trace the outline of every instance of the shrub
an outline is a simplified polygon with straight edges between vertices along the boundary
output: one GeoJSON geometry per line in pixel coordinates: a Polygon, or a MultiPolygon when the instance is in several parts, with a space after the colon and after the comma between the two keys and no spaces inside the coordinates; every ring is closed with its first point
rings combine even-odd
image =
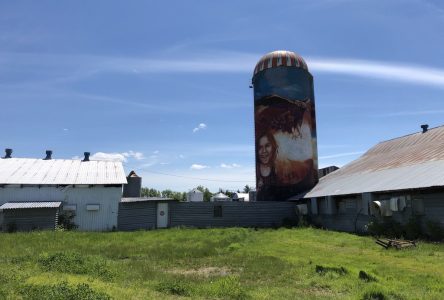
{"type": "Polygon", "coordinates": [[[411,217],[407,223],[403,226],[404,235],[403,235],[405,239],[413,240],[417,239],[423,236],[423,232],[422,232],[420,220],[416,217],[411,217]]]}
{"type": "Polygon", "coordinates": [[[403,236],[403,227],[400,223],[396,221],[391,218],[384,218],[382,222],[376,219],[372,220],[367,226],[367,229],[369,234],[375,236],[385,236],[393,238],[399,238],[403,236]]]}
{"type": "Polygon", "coordinates": [[[75,286],[71,286],[66,282],[62,282],[54,285],[26,285],[21,288],[20,293],[24,299],[35,300],[45,299],[46,300],[60,300],[64,299],[71,300],[107,300],[112,298],[105,293],[96,291],[87,284],[79,284],[75,286]]]}
{"type": "Polygon", "coordinates": [[[9,233],[13,233],[17,231],[17,227],[16,223],[12,222],[10,223],[8,223],[6,227],[7,232],[9,233]]]}
{"type": "Polygon", "coordinates": [[[426,224],[428,238],[433,241],[442,241],[444,238],[444,230],[441,226],[439,222],[433,221],[428,221],[426,224]]]}
{"type": "Polygon", "coordinates": [[[75,216],[75,213],[71,211],[66,211],[64,212],[58,216],[57,228],[63,230],[73,230],[77,228],[78,227],[74,222],[73,220],[75,216]]]}

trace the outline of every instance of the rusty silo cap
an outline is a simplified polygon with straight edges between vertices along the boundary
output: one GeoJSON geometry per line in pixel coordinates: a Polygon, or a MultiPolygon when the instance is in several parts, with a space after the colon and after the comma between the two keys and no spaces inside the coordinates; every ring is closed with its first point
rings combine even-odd
{"type": "Polygon", "coordinates": [[[282,50],[278,51],[274,51],[267,54],[262,57],[258,62],[254,70],[253,78],[259,73],[267,69],[272,68],[283,66],[301,68],[308,71],[308,68],[306,63],[302,57],[294,52],[282,50]]]}

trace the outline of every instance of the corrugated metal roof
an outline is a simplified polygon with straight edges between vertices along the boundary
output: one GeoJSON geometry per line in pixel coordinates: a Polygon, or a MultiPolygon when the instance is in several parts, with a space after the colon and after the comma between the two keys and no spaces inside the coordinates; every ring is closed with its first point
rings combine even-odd
{"type": "Polygon", "coordinates": [[[121,198],[121,200],[120,202],[128,203],[133,202],[139,202],[158,201],[178,201],[176,200],[171,198],[153,197],[136,197],[132,198],[121,198]]]}
{"type": "Polygon", "coordinates": [[[80,160],[69,160],[55,159],[49,160],[22,158],[10,158],[8,159],[0,159],[0,184],[43,184],[54,185],[83,184],[125,184],[127,182],[122,163],[111,161],[88,161],[84,162],[80,160]]]}
{"type": "Polygon", "coordinates": [[[61,206],[62,202],[9,202],[0,206],[0,209],[4,210],[13,209],[20,209],[39,208],[57,208],[61,206]]]}
{"type": "Polygon", "coordinates": [[[382,142],[372,148],[359,158],[352,162],[320,179],[319,183],[309,192],[305,196],[305,198],[340,195],[353,194],[366,192],[387,191],[422,188],[438,186],[444,186],[444,126],[431,129],[424,133],[417,133],[382,142]]]}

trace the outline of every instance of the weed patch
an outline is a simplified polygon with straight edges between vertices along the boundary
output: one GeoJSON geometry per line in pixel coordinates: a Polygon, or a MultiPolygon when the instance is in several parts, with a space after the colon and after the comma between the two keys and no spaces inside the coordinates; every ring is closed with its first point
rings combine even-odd
{"type": "Polygon", "coordinates": [[[52,285],[26,285],[20,289],[20,293],[24,299],[31,300],[38,300],[42,299],[49,300],[60,300],[64,299],[71,300],[107,300],[112,298],[105,293],[96,291],[86,284],[79,284],[75,286],[70,286],[67,282],[63,282],[58,284],[52,285]]]}
{"type": "Polygon", "coordinates": [[[333,273],[338,275],[341,276],[348,274],[348,270],[341,266],[342,267],[329,267],[320,265],[316,265],[315,270],[319,275],[323,276],[330,273],[333,273]]]}
{"type": "Polygon", "coordinates": [[[217,280],[211,284],[210,289],[208,294],[209,294],[215,297],[229,299],[248,299],[247,294],[243,287],[241,286],[239,276],[227,276],[217,280]]]}
{"type": "Polygon", "coordinates": [[[191,296],[193,289],[191,285],[185,281],[182,280],[177,278],[175,278],[171,280],[166,280],[159,283],[156,288],[157,291],[168,294],[182,296],[191,296]]]}
{"type": "Polygon", "coordinates": [[[359,273],[359,279],[360,279],[367,282],[375,282],[378,280],[375,277],[369,274],[364,271],[361,270],[359,273]]]}
{"type": "Polygon", "coordinates": [[[38,262],[45,271],[56,271],[64,273],[81,274],[86,274],[102,278],[103,279],[110,279],[113,277],[113,273],[109,269],[105,260],[99,257],[93,256],[85,256],[75,252],[60,252],[52,254],[43,254],[38,258],[38,262]]]}

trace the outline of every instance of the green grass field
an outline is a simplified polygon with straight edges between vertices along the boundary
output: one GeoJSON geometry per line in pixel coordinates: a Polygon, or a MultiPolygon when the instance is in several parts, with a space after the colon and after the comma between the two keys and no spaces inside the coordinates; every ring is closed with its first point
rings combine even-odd
{"type": "Polygon", "coordinates": [[[233,229],[173,229],[152,231],[101,233],[63,232],[44,232],[0,234],[0,299],[178,299],[182,298],[195,299],[444,299],[444,244],[420,243],[417,248],[402,250],[386,250],[375,244],[372,238],[308,228],[294,229],[233,229]]]}

